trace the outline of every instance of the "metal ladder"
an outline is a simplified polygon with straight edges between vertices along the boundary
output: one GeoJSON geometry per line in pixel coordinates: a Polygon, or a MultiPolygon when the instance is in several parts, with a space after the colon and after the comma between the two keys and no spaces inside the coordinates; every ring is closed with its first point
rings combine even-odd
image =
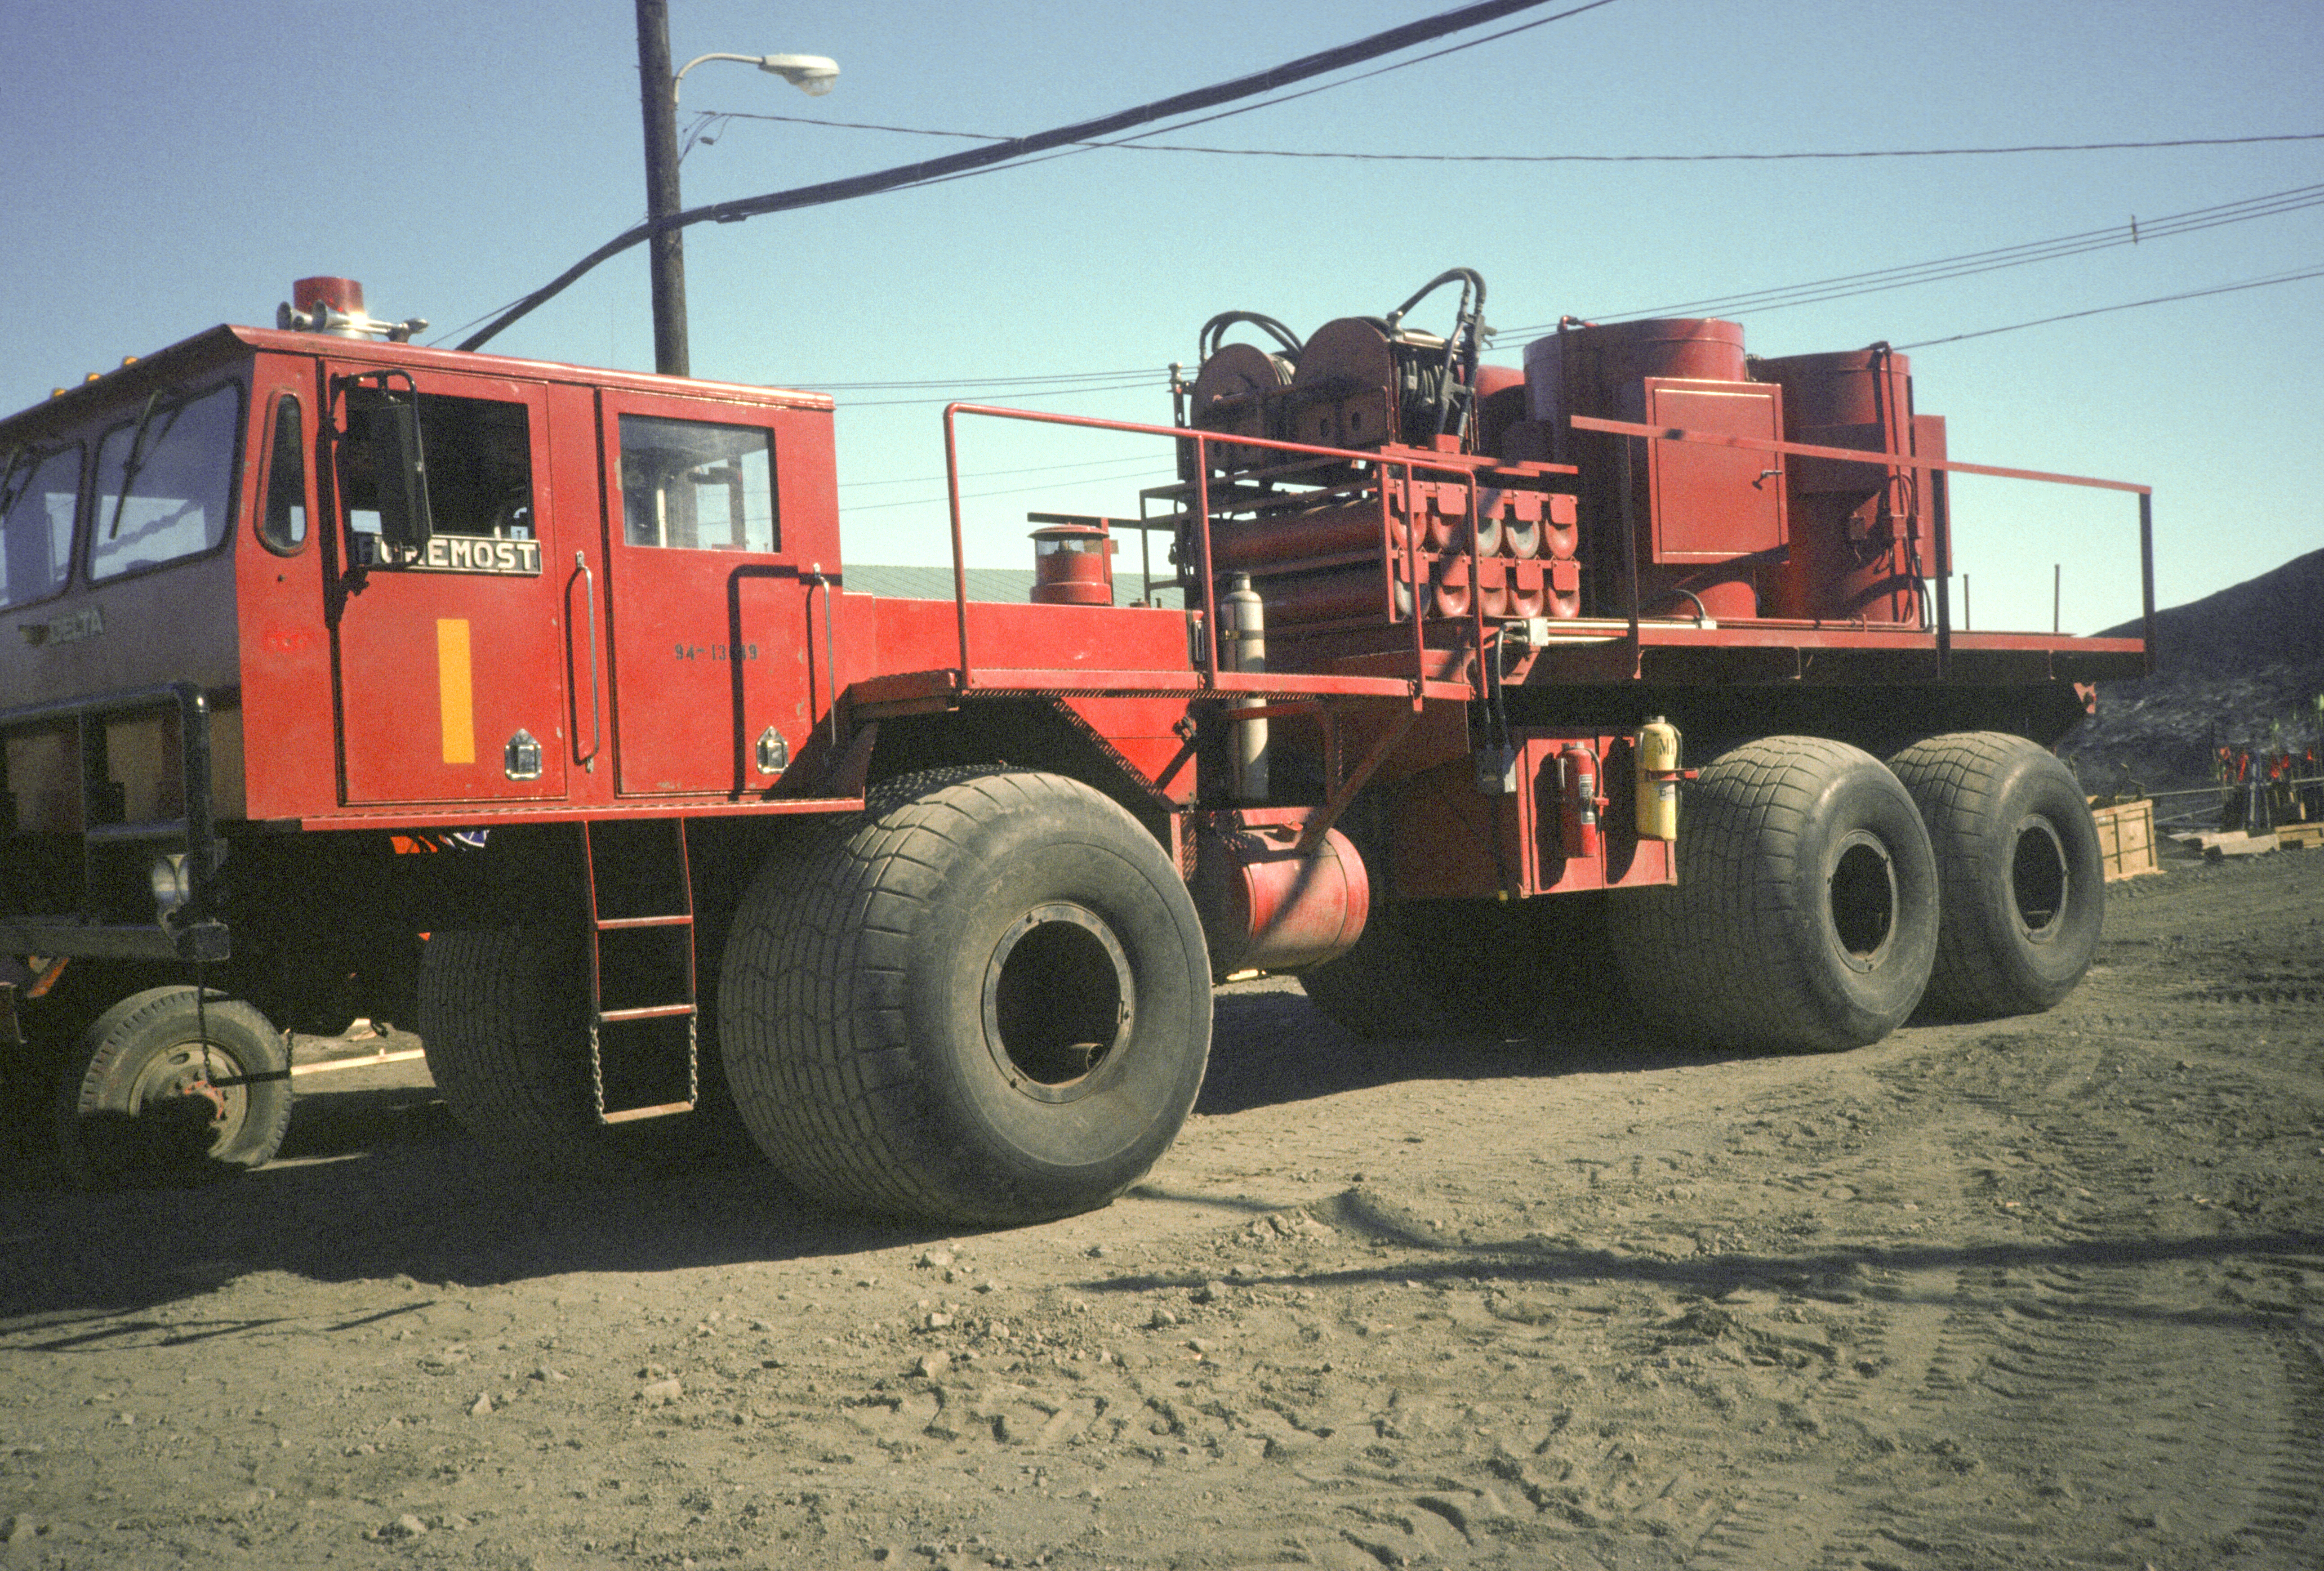
{"type": "Polygon", "coordinates": [[[597,1122],[608,1125],[692,1112],[699,1102],[699,1055],[694,907],[684,820],[671,819],[584,823],[583,844],[589,919],[589,1047],[593,1105],[597,1122]],[[616,1108],[606,1105],[606,1036],[644,1039],[635,1065],[617,1057],[617,1067],[633,1071],[618,1078],[623,1089],[636,1090],[637,1068],[653,1061],[655,1041],[684,1021],[686,1056],[684,1098],[616,1108]],[[620,982],[619,998],[608,1008],[608,974],[620,982]]]}

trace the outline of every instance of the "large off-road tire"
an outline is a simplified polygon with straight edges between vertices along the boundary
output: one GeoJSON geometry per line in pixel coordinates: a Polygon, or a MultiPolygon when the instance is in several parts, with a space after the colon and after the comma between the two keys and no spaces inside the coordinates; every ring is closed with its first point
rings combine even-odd
{"type": "Polygon", "coordinates": [[[586,959],[579,938],[540,929],[511,928],[435,932],[426,944],[420,972],[418,1025],[431,1077],[463,1128],[494,1155],[547,1176],[572,1179],[625,1179],[680,1168],[723,1165],[739,1154],[728,1127],[738,1127],[717,1064],[709,1021],[699,1043],[701,1098],[694,1112],[609,1125],[595,1117],[589,1058],[586,959]]]}
{"type": "Polygon", "coordinates": [[[1124,809],[1078,781],[1044,773],[990,768],[928,771],[875,787],[862,816],[810,830],[775,853],[742,901],[726,950],[720,993],[725,1065],[745,1122],[780,1169],[809,1194],[841,1206],[956,1223],[1018,1224],[1104,1206],[1144,1173],[1173,1141],[1202,1084],[1212,1026],[1211,980],[1204,932],[1184,883],[1164,850],[1124,809]]]}
{"type": "Polygon", "coordinates": [[[52,1110],[57,1154],[66,1178],[78,1186],[97,1188],[189,1182],[227,1176],[261,1165],[276,1153],[288,1126],[292,1099],[285,1046],[280,1034],[257,1009],[211,990],[198,1000],[191,986],[164,986],[137,992],[98,1014],[65,1058],[52,1110]]]}
{"type": "Polygon", "coordinates": [[[1935,860],[1918,811],[1899,781],[1875,758],[1845,743],[1786,735],[1753,742],[1724,754],[1704,771],[1686,797],[1680,825],[1677,887],[1614,894],[1608,903],[1612,938],[1633,1001],[1646,1014],[1720,1046],[1837,1050],[1875,1042],[1904,1021],[1922,999],[1939,938],[1935,860]]]}
{"type": "Polygon", "coordinates": [[[1533,1035],[1560,1021],[1576,993],[1577,965],[1596,929],[1597,908],[1584,897],[1560,896],[1524,902],[1480,900],[1381,901],[1373,905],[1363,932],[1347,954],[1299,974],[1301,987],[1322,1013],[1352,1035],[1374,1040],[1456,1038],[1498,1040],[1533,1035]]]}
{"type": "Polygon", "coordinates": [[[2079,784],[2062,762],[2025,738],[1996,732],[1940,735],[1914,744],[1890,762],[1919,808],[1936,853],[1941,909],[1940,939],[1925,1006],[1932,1013],[1973,1019],[2035,1012],[2052,1008],[2077,985],[2090,964],[2102,927],[2104,864],[2097,827],[2079,784]]]}

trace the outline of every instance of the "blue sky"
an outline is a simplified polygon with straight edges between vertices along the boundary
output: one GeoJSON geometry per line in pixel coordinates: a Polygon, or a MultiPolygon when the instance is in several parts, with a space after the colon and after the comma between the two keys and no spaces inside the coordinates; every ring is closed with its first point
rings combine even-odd
{"type": "MultiPolygon", "coordinates": [[[[1015,399],[981,378],[1128,373],[1033,406],[1160,423],[1169,417],[1159,367],[1191,358],[1199,325],[1231,307],[1271,313],[1304,334],[1337,316],[1382,313],[1447,265],[1480,270],[1501,328],[1652,313],[1668,306],[2123,226],[2150,226],[2142,243],[1927,285],[1735,316],[1761,356],[1923,341],[2324,265],[2324,207],[2151,238],[2165,217],[2324,182],[2324,141],[2223,147],[1846,162],[1462,164],[1097,150],[949,183],[687,234],[696,373],[782,385],[936,383],[841,392],[840,463],[848,556],[865,562],[942,559],[940,398],[1015,399]]],[[[19,0],[1,13],[0,408],[225,320],[267,322],[295,276],[359,277],[376,315],[430,317],[430,339],[541,282],[643,214],[633,10],[629,4],[64,4],[19,0]]],[[[2323,131],[2324,8],[2310,3],[2170,4],[1621,0],[1584,15],[1153,141],[1297,152],[1620,154],[1842,151],[2233,137],[2323,131]]],[[[1023,134],[1221,80],[1450,7],[1425,0],[981,5],[672,0],[673,52],[828,53],[844,69],[835,91],[813,99],[746,67],[714,61],[687,78],[684,109],[799,117],[726,122],[683,166],[689,204],[753,195],[971,146],[836,123],[1023,134]]],[[[1949,416],[1955,457],[2153,483],[2162,605],[2209,594],[2324,542],[2324,279],[2308,279],[1914,350],[1919,407],[1949,416]]],[[[1956,488],[1957,539],[1978,627],[2047,627],[2053,564],[2063,563],[2063,623],[2083,632],[2135,613],[2135,507],[2122,496],[1975,481],[1956,488]]],[[[1026,511],[1132,512],[1155,450],[979,429],[967,448],[973,563],[1020,565],[1026,511]]],[[[650,369],[651,344],[641,252],[612,263],[494,344],[509,354],[650,369]]],[[[1525,335],[1507,331],[1489,358],[1519,364],[1525,335]]]]}

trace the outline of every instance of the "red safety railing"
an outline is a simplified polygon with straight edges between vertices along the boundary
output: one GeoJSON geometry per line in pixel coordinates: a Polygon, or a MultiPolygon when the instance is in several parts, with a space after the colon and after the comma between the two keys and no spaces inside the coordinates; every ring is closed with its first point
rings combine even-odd
{"type": "MultiPolygon", "coordinates": [[[[969,628],[958,448],[958,418],[967,416],[1156,437],[1195,446],[1192,504],[1187,513],[1194,524],[1204,626],[1204,682],[1210,689],[1254,690],[1296,684],[1231,679],[1222,682],[1210,489],[1212,448],[1259,448],[1311,459],[1364,465],[1377,472],[1385,619],[1397,619],[1393,565],[1397,550],[1389,522],[1388,483],[1398,471],[1409,498],[1416,471],[1466,471],[1471,624],[1480,652],[1483,642],[1481,573],[1475,548],[1479,506],[1478,471],[1506,467],[1492,456],[1452,453],[1386,454],[1379,450],[1346,449],[1250,435],[954,402],[945,407],[944,421],[962,686],[975,686],[969,628]]],[[[1412,596],[1413,682],[1424,680],[1427,663],[1425,626],[1427,606],[1416,527],[1407,527],[1401,554],[1412,596]]]]}
{"type": "MultiPolygon", "coordinates": [[[[1950,663],[1952,630],[1950,624],[1950,530],[1945,476],[1959,473],[2130,493],[2139,496],[2143,633],[2148,674],[2153,668],[2155,593],[2153,545],[2152,487],[2144,484],[1983,465],[1905,454],[1828,447],[1574,415],[1569,418],[1574,429],[1653,441],[1681,441],[1882,467],[1891,471],[1929,472],[1937,559],[1933,571],[1937,605],[1937,671],[1941,679],[1950,663]]],[[[1635,581],[1630,598],[1630,638],[1635,650],[1641,639],[1635,581]]],[[[1626,549],[1635,550],[1635,542],[1626,529],[1626,549]]]]}

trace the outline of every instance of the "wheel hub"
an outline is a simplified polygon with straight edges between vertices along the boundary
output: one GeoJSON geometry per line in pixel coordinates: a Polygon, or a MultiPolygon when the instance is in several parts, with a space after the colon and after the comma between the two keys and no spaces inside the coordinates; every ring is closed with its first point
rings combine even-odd
{"type": "Polygon", "coordinates": [[[2060,930],[2065,910],[2070,875],[2066,852],[2054,826],[2045,818],[2036,816],[2023,820],[2018,827],[2014,845],[2009,885],[2014,916],[2027,939],[2045,943],[2060,930]]]}
{"type": "Polygon", "coordinates": [[[212,1083],[201,1042],[187,1042],[154,1055],[130,1086],[125,1111],[133,1117],[168,1110],[174,1115],[183,1115],[197,1105],[204,1109],[208,1124],[223,1127],[238,1116],[242,1099],[239,1087],[222,1089],[212,1083]]]}
{"type": "Polygon", "coordinates": [[[1098,915],[1074,902],[1054,902],[1034,907],[1003,931],[988,963],[982,996],[985,1042],[997,1067],[1011,1088],[1038,1102],[1064,1103],[1086,1095],[1132,1027],[1135,996],[1129,958],[1110,927],[1098,915]]]}
{"type": "Polygon", "coordinates": [[[1844,960],[1854,971],[1874,971],[1886,956],[1894,933],[1898,905],[1895,869],[1886,848],[1877,836],[1858,829],[1840,840],[1830,883],[1830,918],[1844,960]]]}

